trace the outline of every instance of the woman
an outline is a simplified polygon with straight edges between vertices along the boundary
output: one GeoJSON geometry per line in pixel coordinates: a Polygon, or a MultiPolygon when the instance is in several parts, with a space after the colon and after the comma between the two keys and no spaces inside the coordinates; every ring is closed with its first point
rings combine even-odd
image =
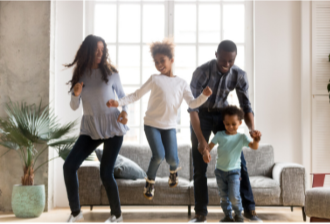
{"type": "Polygon", "coordinates": [[[78,108],[81,100],[83,104],[83,115],[81,123],[80,134],[78,139],[63,165],[65,183],[71,212],[68,222],[82,221],[83,217],[79,201],[77,171],[81,164],[100,144],[104,143],[104,150],[100,168],[100,175],[107,194],[111,210],[110,218],[105,222],[123,222],[117,184],[114,178],[114,165],[123,141],[123,136],[128,129],[126,125],[127,121],[126,107],[123,107],[121,114],[117,108],[107,108],[106,103],[109,99],[115,99],[115,92],[120,99],[125,96],[117,70],[109,63],[106,42],[102,38],[92,35],[88,35],[85,39],[78,50],[74,60],[71,64],[65,65],[67,67],[75,66],[72,78],[70,82],[71,86],[70,90],[71,94],[71,99],[70,106],[74,111],[78,108]]]}

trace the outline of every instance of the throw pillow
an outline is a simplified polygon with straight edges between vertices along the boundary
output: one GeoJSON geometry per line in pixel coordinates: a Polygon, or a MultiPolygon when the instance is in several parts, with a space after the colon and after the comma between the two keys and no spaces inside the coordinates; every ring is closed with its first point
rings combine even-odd
{"type": "MultiPolygon", "coordinates": [[[[116,160],[114,168],[114,174],[115,178],[130,179],[136,180],[137,179],[143,179],[147,176],[144,170],[137,164],[133,161],[119,154],[116,160]]],[[[101,161],[103,153],[103,150],[99,149],[96,149],[95,152],[99,161],[101,161]]]]}

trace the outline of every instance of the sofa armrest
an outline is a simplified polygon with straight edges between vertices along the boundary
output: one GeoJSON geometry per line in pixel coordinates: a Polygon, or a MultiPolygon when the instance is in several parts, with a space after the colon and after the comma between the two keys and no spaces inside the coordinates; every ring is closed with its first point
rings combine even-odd
{"type": "Polygon", "coordinates": [[[306,181],[305,172],[305,168],[301,165],[293,163],[275,163],[272,173],[273,179],[279,183],[281,190],[281,196],[284,206],[304,206],[305,200],[306,181]]]}
{"type": "Polygon", "coordinates": [[[100,162],[96,161],[84,161],[83,163],[78,170],[79,190],[80,205],[100,205],[101,203],[101,190],[102,182],[100,176],[100,162]]]}

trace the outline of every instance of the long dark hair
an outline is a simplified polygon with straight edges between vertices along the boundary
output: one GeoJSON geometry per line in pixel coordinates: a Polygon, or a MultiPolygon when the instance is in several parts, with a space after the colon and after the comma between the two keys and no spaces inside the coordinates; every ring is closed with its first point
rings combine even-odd
{"type": "Polygon", "coordinates": [[[80,46],[72,63],[64,65],[66,67],[70,67],[76,65],[74,69],[73,75],[71,80],[67,84],[71,84],[70,92],[76,83],[78,83],[80,78],[83,74],[86,69],[88,69],[91,71],[94,60],[98,42],[101,40],[104,46],[103,55],[100,63],[98,67],[101,71],[102,75],[102,79],[108,84],[108,76],[112,74],[113,72],[118,73],[117,69],[111,64],[108,52],[107,46],[103,38],[93,35],[88,35],[85,39],[80,46]]]}

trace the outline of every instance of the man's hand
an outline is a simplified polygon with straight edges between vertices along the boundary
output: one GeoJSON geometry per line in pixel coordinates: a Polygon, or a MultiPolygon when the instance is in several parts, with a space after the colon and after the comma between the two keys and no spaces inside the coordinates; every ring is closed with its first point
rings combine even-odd
{"type": "Polygon", "coordinates": [[[107,107],[110,107],[108,108],[113,107],[118,107],[119,105],[118,101],[112,99],[110,100],[106,103],[107,107]]]}
{"type": "Polygon", "coordinates": [[[203,159],[205,163],[209,163],[211,160],[211,156],[208,150],[205,150],[203,153],[203,159]]]}
{"type": "Polygon", "coordinates": [[[126,125],[128,120],[127,117],[127,113],[124,111],[122,111],[119,115],[117,120],[118,122],[123,124],[126,125]]]}
{"type": "Polygon", "coordinates": [[[83,82],[79,83],[79,82],[75,84],[73,88],[73,91],[75,96],[79,96],[81,94],[83,86],[83,82]]]}
{"type": "Polygon", "coordinates": [[[209,146],[206,141],[202,141],[204,142],[199,142],[198,145],[198,150],[203,156],[203,154],[205,150],[210,151],[209,146]]]}
{"type": "Polygon", "coordinates": [[[208,97],[212,95],[212,91],[210,87],[207,86],[203,91],[203,95],[207,96],[208,97]]]}
{"type": "Polygon", "coordinates": [[[250,130],[250,135],[253,139],[255,142],[259,142],[261,138],[261,134],[262,135],[260,131],[256,130],[252,130],[251,132],[250,130]]]}
{"type": "Polygon", "coordinates": [[[253,138],[253,142],[250,142],[249,145],[250,148],[256,150],[259,148],[259,142],[261,138],[261,132],[256,130],[254,130],[250,132],[251,137],[253,138]]]}

